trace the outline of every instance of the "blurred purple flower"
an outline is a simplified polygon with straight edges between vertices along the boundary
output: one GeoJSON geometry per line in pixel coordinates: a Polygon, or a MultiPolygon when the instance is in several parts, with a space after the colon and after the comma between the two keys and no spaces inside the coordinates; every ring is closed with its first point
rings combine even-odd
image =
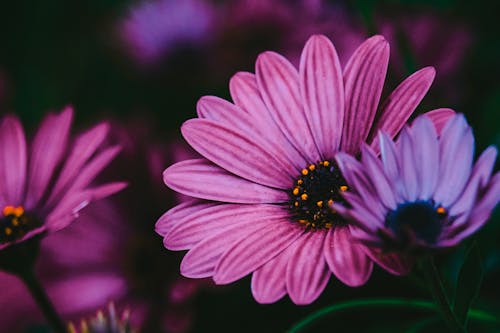
{"type": "Polygon", "coordinates": [[[37,235],[57,231],[67,226],[77,218],[80,210],[93,201],[110,195],[124,188],[126,183],[118,182],[93,187],[90,182],[107,166],[120,150],[119,145],[99,150],[108,130],[107,124],[101,124],[82,134],[70,143],[69,133],[74,111],[69,106],[61,114],[50,114],[45,118],[28,149],[24,132],[19,119],[13,115],[4,116],[0,124],[0,207],[2,215],[0,222],[0,250],[15,244],[23,242],[37,235]]]}
{"type": "Polygon", "coordinates": [[[500,173],[491,174],[497,154],[497,148],[488,147],[473,166],[474,146],[474,138],[471,129],[462,115],[455,115],[446,123],[440,134],[427,116],[423,115],[417,118],[410,127],[403,129],[396,144],[391,140],[390,136],[383,132],[379,134],[380,139],[381,161],[370,147],[363,146],[361,162],[345,154],[338,154],[337,160],[345,177],[358,191],[343,194],[352,207],[333,205],[335,209],[354,222],[358,228],[352,230],[352,235],[357,239],[388,252],[395,251],[412,254],[421,250],[455,246],[465,238],[471,235],[484,225],[500,198],[500,173]]]}
{"type": "MultiPolygon", "coordinates": [[[[299,71],[283,57],[273,52],[262,53],[256,61],[256,75],[240,71],[230,81],[230,92],[235,104],[210,96],[202,97],[197,106],[199,119],[188,120],[182,127],[182,135],[194,149],[204,157],[176,163],[164,172],[164,183],[178,192],[197,198],[177,206],[165,213],[157,222],[156,231],[164,237],[164,246],[171,250],[189,250],[181,265],[181,273],[190,278],[212,277],[217,284],[228,284],[252,273],[252,292],[258,302],[273,303],[288,293],[295,304],[310,304],[322,293],[332,272],[349,287],[363,285],[370,276],[374,261],[395,274],[407,272],[396,256],[379,259],[378,252],[351,241],[350,229],[345,220],[328,207],[332,201],[344,202],[339,192],[350,190],[333,159],[338,150],[357,156],[363,142],[372,142],[372,133],[379,129],[389,132],[391,137],[397,134],[426,93],[435,76],[433,68],[425,68],[415,73],[399,85],[379,108],[389,57],[389,46],[381,36],[373,36],[357,48],[342,72],[335,48],[325,36],[315,35],[309,39],[302,53],[299,71]]],[[[431,114],[435,118],[448,116],[450,110],[436,110],[431,114]]]]}
{"type": "Polygon", "coordinates": [[[214,20],[215,10],[209,1],[201,0],[185,0],[181,1],[171,0],[150,0],[139,2],[131,7],[126,15],[118,24],[118,34],[130,56],[139,63],[145,65],[150,65],[157,62],[174,48],[182,45],[201,44],[205,43],[210,37],[214,20]]]}

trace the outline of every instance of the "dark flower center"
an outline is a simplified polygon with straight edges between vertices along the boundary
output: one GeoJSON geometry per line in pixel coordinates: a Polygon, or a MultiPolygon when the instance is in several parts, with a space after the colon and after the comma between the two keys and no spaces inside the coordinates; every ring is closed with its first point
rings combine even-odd
{"type": "Polygon", "coordinates": [[[426,201],[416,201],[414,202],[401,204],[394,210],[389,213],[386,218],[385,225],[394,232],[401,242],[410,243],[416,238],[429,244],[434,244],[441,232],[445,221],[447,217],[447,210],[440,206],[435,206],[432,202],[426,201]]]}
{"type": "Polygon", "coordinates": [[[24,236],[30,231],[35,229],[41,226],[41,222],[32,214],[26,212],[22,206],[15,207],[13,206],[5,206],[2,211],[2,215],[0,218],[0,244],[15,241],[20,239],[24,236]]]}
{"type": "Polygon", "coordinates": [[[294,186],[290,191],[290,209],[293,214],[295,220],[303,225],[308,229],[315,229],[330,228],[335,224],[345,223],[344,219],[330,207],[333,202],[347,205],[340,192],[348,190],[347,184],[336,163],[332,161],[323,161],[318,163],[310,165],[301,171],[301,175],[297,179],[294,186]]]}

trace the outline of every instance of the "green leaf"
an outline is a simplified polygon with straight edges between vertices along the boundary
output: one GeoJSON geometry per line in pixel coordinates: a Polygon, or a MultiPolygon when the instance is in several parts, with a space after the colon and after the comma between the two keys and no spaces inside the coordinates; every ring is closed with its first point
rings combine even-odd
{"type": "Polygon", "coordinates": [[[455,298],[453,310],[459,321],[465,326],[467,322],[468,312],[473,302],[478,295],[483,277],[483,268],[479,248],[475,240],[471,245],[466,255],[458,276],[457,286],[455,294],[455,298]]]}

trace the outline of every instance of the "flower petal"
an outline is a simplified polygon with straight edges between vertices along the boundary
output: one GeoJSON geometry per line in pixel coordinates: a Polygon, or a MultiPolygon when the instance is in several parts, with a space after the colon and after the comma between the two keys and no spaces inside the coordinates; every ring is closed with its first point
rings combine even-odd
{"type": "Polygon", "coordinates": [[[342,71],[336,50],[328,38],[322,35],[313,35],[307,42],[302,53],[300,64],[300,90],[304,106],[304,110],[310,126],[314,139],[323,159],[332,159],[334,154],[338,150],[341,138],[344,114],[344,89],[342,71]]]}
{"type": "Polygon", "coordinates": [[[373,268],[372,262],[364,252],[363,249],[364,246],[353,241],[348,227],[337,227],[331,229],[326,237],[324,245],[324,253],[326,261],[336,277],[345,284],[352,287],[360,286],[366,283],[370,276],[373,268]]]}
{"type": "Polygon", "coordinates": [[[197,211],[200,211],[206,208],[216,205],[216,203],[193,199],[182,203],[172,208],[162,215],[158,220],[155,225],[155,230],[159,235],[164,236],[172,230],[174,226],[178,224],[178,221],[182,221],[184,217],[189,215],[197,211]]]}
{"type": "Polygon", "coordinates": [[[314,163],[320,160],[320,155],[315,143],[307,121],[300,96],[299,79],[296,69],[285,58],[278,54],[273,52],[265,52],[260,54],[256,62],[256,74],[258,87],[264,101],[273,118],[284,134],[295,148],[304,154],[309,163],[314,163]]]}
{"type": "Polygon", "coordinates": [[[415,170],[415,163],[412,148],[412,130],[410,127],[406,127],[401,133],[399,139],[399,145],[397,148],[401,166],[401,178],[404,184],[402,193],[404,196],[405,201],[415,201],[417,197],[419,190],[419,184],[417,180],[417,176],[415,170]]]}
{"type": "Polygon", "coordinates": [[[353,154],[359,153],[361,142],[366,140],[369,134],[376,113],[385,79],[389,57],[389,46],[386,40],[381,36],[374,36],[365,41],[354,53],[346,65],[344,72],[345,100],[345,112],[341,146],[341,150],[353,154]]]}
{"type": "Polygon", "coordinates": [[[316,232],[309,232],[301,236],[293,245],[287,267],[286,272],[286,285],[290,297],[295,304],[302,305],[309,304],[318,298],[328,283],[331,274],[325,261],[323,250],[323,246],[327,232],[322,231],[316,232]]]}
{"type": "Polygon", "coordinates": [[[234,175],[204,159],[193,159],[180,162],[173,165],[164,171],[164,180],[165,184],[176,191],[189,196],[193,197],[224,202],[239,203],[271,203],[286,202],[289,198],[286,192],[255,183],[234,175]]]}
{"type": "Polygon", "coordinates": [[[245,233],[245,237],[226,250],[217,265],[213,279],[218,284],[227,284],[237,280],[254,271],[280,253],[296,240],[303,232],[303,228],[296,223],[291,222],[289,218],[281,218],[266,219],[267,224],[251,233],[245,233]]]}
{"type": "Polygon", "coordinates": [[[413,266],[413,261],[411,257],[400,255],[393,253],[383,253],[381,249],[369,247],[364,247],[364,251],[370,258],[373,261],[390,273],[396,275],[405,275],[409,274],[413,266]]]}
{"type": "Polygon", "coordinates": [[[454,110],[447,108],[439,108],[441,109],[436,109],[425,113],[426,116],[430,118],[433,122],[437,132],[440,135],[445,125],[452,116],[456,115],[456,114],[454,110]]]}

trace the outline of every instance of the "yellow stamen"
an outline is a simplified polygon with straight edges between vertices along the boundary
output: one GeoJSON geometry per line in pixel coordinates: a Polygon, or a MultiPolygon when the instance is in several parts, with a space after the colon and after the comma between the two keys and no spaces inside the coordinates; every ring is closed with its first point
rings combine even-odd
{"type": "Polygon", "coordinates": [[[324,227],[328,229],[332,227],[334,225],[331,223],[326,223],[325,222],[324,227]]]}
{"type": "Polygon", "coordinates": [[[292,194],[293,192],[293,195],[297,196],[298,195],[300,190],[298,189],[300,188],[296,187],[294,188],[292,194]]]}
{"type": "Polygon", "coordinates": [[[297,184],[300,185],[304,184],[303,183],[303,181],[304,180],[301,179],[297,180],[297,184]]]}
{"type": "Polygon", "coordinates": [[[438,214],[446,214],[447,212],[445,208],[440,206],[440,207],[437,208],[436,211],[438,214]]]}
{"type": "Polygon", "coordinates": [[[13,215],[17,217],[19,217],[23,215],[24,213],[24,208],[21,206],[16,207],[9,205],[4,207],[2,212],[4,216],[13,215]]]}
{"type": "Polygon", "coordinates": [[[328,161],[324,161],[323,164],[326,168],[327,167],[330,165],[330,162],[328,161]]]}
{"type": "Polygon", "coordinates": [[[11,224],[15,227],[19,225],[19,219],[16,217],[12,219],[11,224]]]}
{"type": "Polygon", "coordinates": [[[329,199],[328,201],[328,205],[330,206],[334,203],[333,199],[329,199]]]}
{"type": "Polygon", "coordinates": [[[314,171],[316,167],[314,164],[310,164],[312,165],[309,165],[308,169],[309,167],[309,170],[314,171]]]}
{"type": "Polygon", "coordinates": [[[21,206],[17,206],[19,207],[14,208],[13,213],[16,217],[19,217],[23,215],[24,213],[24,208],[21,206]]]}
{"type": "Polygon", "coordinates": [[[297,201],[295,201],[294,204],[295,207],[298,207],[299,206],[299,202],[297,201]]]}
{"type": "Polygon", "coordinates": [[[7,227],[4,229],[5,236],[6,234],[7,236],[11,235],[13,231],[12,230],[11,228],[7,227]]]}
{"type": "Polygon", "coordinates": [[[315,204],[317,204],[317,206],[321,208],[323,205],[323,201],[319,201],[315,204]]]}
{"type": "Polygon", "coordinates": [[[347,191],[348,190],[348,186],[342,185],[344,186],[340,186],[340,190],[343,192],[347,191]]]}
{"type": "Polygon", "coordinates": [[[308,224],[309,222],[307,220],[301,219],[297,221],[300,223],[303,224],[308,224]]]}
{"type": "Polygon", "coordinates": [[[306,176],[309,172],[309,170],[305,169],[304,169],[301,171],[302,175],[306,176]]]}
{"type": "Polygon", "coordinates": [[[307,200],[308,199],[308,195],[305,193],[301,195],[301,199],[303,200],[307,200]]]}

